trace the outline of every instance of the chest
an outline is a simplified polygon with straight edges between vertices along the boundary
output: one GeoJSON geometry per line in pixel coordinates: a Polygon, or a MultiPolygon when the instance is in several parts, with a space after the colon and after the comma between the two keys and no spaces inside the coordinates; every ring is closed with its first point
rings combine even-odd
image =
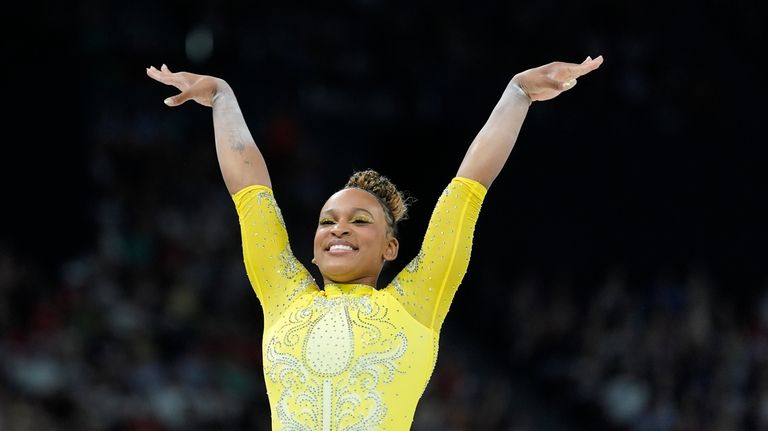
{"type": "Polygon", "coordinates": [[[383,367],[384,374],[403,373],[409,369],[420,368],[424,365],[431,365],[433,358],[432,333],[417,322],[396,302],[378,299],[371,296],[344,296],[329,298],[319,295],[304,301],[298,301],[286,310],[264,334],[265,353],[264,358],[267,363],[285,362],[289,357],[291,363],[312,375],[320,377],[333,377],[348,373],[361,372],[374,364],[383,367]]]}

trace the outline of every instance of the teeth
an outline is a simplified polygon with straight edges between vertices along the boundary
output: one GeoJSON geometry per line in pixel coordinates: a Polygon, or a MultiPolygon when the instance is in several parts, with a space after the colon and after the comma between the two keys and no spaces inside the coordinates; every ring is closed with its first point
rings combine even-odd
{"type": "Polygon", "coordinates": [[[353,250],[351,246],[338,244],[336,245],[332,245],[329,250],[331,251],[338,250],[346,250],[351,251],[353,250]]]}

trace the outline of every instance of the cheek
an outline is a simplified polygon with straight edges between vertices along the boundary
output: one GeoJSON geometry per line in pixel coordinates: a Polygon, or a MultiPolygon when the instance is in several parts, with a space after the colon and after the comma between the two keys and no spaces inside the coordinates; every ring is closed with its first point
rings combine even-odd
{"type": "Polygon", "coordinates": [[[386,240],[386,236],[384,232],[375,231],[371,230],[364,235],[365,242],[370,250],[375,253],[378,253],[380,249],[384,246],[386,240]]]}
{"type": "Polygon", "coordinates": [[[321,230],[317,230],[315,233],[313,244],[313,249],[316,251],[320,248],[322,243],[323,233],[321,230]]]}

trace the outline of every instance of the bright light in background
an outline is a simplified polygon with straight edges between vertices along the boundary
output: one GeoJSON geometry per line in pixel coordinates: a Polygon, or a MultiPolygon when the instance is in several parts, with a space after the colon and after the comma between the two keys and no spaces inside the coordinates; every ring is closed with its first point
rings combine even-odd
{"type": "Polygon", "coordinates": [[[205,61],[210,57],[213,50],[213,34],[211,30],[204,26],[198,26],[190,31],[187,35],[185,44],[186,54],[189,60],[193,62],[200,63],[205,61]]]}

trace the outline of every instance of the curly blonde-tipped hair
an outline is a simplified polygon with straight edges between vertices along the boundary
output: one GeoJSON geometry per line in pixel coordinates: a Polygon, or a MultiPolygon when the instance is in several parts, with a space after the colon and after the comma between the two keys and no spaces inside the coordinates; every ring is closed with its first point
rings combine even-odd
{"type": "Polygon", "coordinates": [[[391,233],[397,235],[397,222],[407,219],[409,205],[415,200],[411,197],[407,196],[396,187],[387,177],[372,169],[366,169],[352,173],[344,188],[358,188],[368,192],[375,196],[379,201],[384,209],[387,219],[389,229],[391,233]]]}

